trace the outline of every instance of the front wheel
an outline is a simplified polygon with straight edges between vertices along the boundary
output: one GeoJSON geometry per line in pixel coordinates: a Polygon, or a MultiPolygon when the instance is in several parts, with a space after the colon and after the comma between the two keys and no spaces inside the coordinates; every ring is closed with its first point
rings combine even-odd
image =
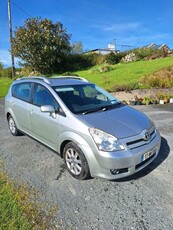
{"type": "Polygon", "coordinates": [[[16,126],[15,122],[12,116],[11,115],[8,117],[8,121],[9,129],[10,131],[13,136],[18,136],[22,134],[18,131],[18,130],[16,126]]]}
{"type": "Polygon", "coordinates": [[[70,143],[67,143],[64,149],[63,153],[63,157],[66,165],[69,172],[74,178],[84,180],[90,178],[90,173],[88,163],[82,151],[78,146],[78,145],[72,142],[68,142],[70,143]]]}

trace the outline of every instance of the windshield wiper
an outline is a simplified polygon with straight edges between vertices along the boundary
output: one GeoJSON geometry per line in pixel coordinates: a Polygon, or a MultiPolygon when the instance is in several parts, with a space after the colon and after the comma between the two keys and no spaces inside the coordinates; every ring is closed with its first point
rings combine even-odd
{"type": "Polygon", "coordinates": [[[101,107],[97,108],[90,109],[82,112],[79,112],[84,115],[90,113],[96,112],[99,111],[103,111],[103,108],[101,107]]]}
{"type": "Polygon", "coordinates": [[[117,102],[117,103],[105,106],[103,106],[96,108],[90,109],[79,113],[82,114],[83,114],[83,115],[91,113],[100,111],[104,111],[115,108],[116,106],[121,104],[121,102],[117,102]]]}
{"type": "Polygon", "coordinates": [[[117,103],[105,106],[102,107],[103,112],[104,111],[115,108],[116,107],[118,107],[116,106],[123,104],[121,102],[117,102],[117,103]]]}

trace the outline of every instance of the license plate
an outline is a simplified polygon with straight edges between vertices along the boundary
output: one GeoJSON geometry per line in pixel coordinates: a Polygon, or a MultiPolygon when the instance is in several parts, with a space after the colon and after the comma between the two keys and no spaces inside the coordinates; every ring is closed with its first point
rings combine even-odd
{"type": "Polygon", "coordinates": [[[142,155],[142,161],[145,161],[146,160],[156,153],[156,148],[155,148],[151,150],[142,155]]]}

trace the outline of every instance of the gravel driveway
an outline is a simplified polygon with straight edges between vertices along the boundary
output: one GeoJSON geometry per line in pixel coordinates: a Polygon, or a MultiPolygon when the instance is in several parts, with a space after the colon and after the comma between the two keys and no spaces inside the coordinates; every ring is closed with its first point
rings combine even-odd
{"type": "Polygon", "coordinates": [[[79,181],[71,177],[65,169],[63,161],[58,155],[29,137],[25,136],[14,137],[9,133],[6,121],[4,115],[4,101],[0,99],[0,157],[5,163],[5,167],[10,176],[18,180],[27,182],[31,186],[37,189],[44,195],[42,198],[45,203],[49,203],[58,206],[57,217],[59,224],[58,229],[78,229],[83,230],[87,229],[100,230],[105,229],[128,230],[172,230],[173,228],[173,105],[153,106],[140,106],[136,108],[148,114],[155,122],[162,136],[162,146],[159,154],[155,161],[141,172],[132,177],[112,182],[97,178],[85,181],[79,181]]]}

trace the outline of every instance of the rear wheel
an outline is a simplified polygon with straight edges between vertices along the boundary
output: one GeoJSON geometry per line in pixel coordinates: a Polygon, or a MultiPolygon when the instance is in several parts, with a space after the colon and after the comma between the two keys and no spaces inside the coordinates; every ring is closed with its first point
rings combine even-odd
{"type": "Polygon", "coordinates": [[[83,180],[86,179],[90,178],[90,173],[88,163],[82,151],[78,146],[78,145],[72,142],[68,142],[70,143],[67,143],[64,149],[63,153],[63,157],[66,165],[69,172],[74,178],[83,180]]]}
{"type": "Polygon", "coordinates": [[[9,129],[12,135],[15,136],[21,135],[21,134],[17,129],[15,122],[12,116],[11,115],[8,117],[8,121],[9,129]]]}

